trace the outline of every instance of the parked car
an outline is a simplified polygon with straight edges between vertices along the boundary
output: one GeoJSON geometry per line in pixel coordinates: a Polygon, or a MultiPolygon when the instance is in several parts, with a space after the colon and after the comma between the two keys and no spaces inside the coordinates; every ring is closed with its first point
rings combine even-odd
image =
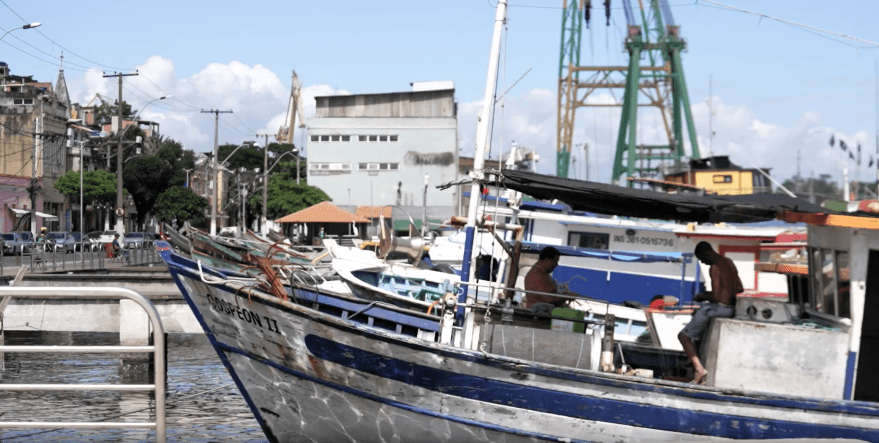
{"type": "MultiPolygon", "coordinates": [[[[91,242],[92,246],[92,250],[96,251],[104,249],[103,243],[101,239],[103,231],[92,231],[87,234],[87,239],[91,242]]],[[[112,243],[112,238],[111,241],[112,243]]]]}
{"type": "Polygon", "coordinates": [[[54,242],[54,252],[69,253],[74,252],[76,240],[72,233],[60,231],[54,231],[47,234],[47,240],[50,240],[54,242]]]}
{"type": "Polygon", "coordinates": [[[100,242],[103,243],[112,243],[116,234],[116,231],[112,230],[106,230],[108,231],[103,231],[100,236],[100,242]]]}
{"type": "Polygon", "coordinates": [[[13,231],[16,233],[20,234],[22,239],[26,244],[25,252],[31,251],[35,242],[35,238],[30,231],[13,231]]]}
{"type": "Polygon", "coordinates": [[[29,250],[29,243],[25,241],[20,232],[2,233],[4,254],[20,254],[29,250]]]}
{"type": "MultiPolygon", "coordinates": [[[[71,232],[70,235],[74,238],[75,250],[77,252],[81,250],[83,245],[80,234],[80,232],[71,232]]],[[[85,234],[85,243],[84,243],[86,251],[92,251],[96,248],[92,245],[96,242],[94,242],[89,238],[87,234],[85,234]]]]}
{"type": "Polygon", "coordinates": [[[146,239],[144,233],[140,232],[131,232],[126,235],[123,244],[123,248],[128,249],[140,249],[144,247],[146,239]]]}

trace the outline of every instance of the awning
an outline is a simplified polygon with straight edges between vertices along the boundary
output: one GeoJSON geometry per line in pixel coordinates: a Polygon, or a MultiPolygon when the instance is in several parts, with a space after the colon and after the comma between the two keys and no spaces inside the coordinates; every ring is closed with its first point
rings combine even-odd
{"type": "MultiPolygon", "coordinates": [[[[35,211],[35,215],[49,220],[57,220],[59,217],[52,215],[48,214],[37,211],[35,211]]],[[[8,208],[19,216],[32,213],[30,210],[14,208],[8,208]]]]}
{"type": "Polygon", "coordinates": [[[627,188],[613,185],[548,176],[524,171],[504,170],[496,185],[518,191],[535,198],[548,200],[557,199],[566,203],[576,210],[623,216],[690,222],[752,222],[774,219],[780,211],[832,214],[837,212],[810,203],[804,200],[778,194],[766,194],[705,196],[670,194],[655,191],[627,188]]]}

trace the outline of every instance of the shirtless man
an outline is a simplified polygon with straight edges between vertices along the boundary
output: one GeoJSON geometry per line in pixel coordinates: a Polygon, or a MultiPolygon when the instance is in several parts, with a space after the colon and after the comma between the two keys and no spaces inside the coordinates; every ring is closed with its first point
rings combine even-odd
{"type": "Polygon", "coordinates": [[[710,302],[700,307],[686,327],[679,333],[678,337],[689,359],[693,363],[695,374],[693,383],[699,384],[703,382],[707,372],[702,365],[698,355],[694,341],[699,340],[707,327],[711,318],[718,317],[731,318],[735,313],[736,296],[744,290],[743,286],[734,263],[729,259],[715,252],[709,243],[702,241],[695,247],[695,256],[703,263],[710,266],[709,273],[711,280],[712,290],[694,296],[694,302],[706,301],[710,302]]]}
{"type": "MultiPolygon", "coordinates": [[[[559,293],[558,283],[551,276],[552,271],[557,267],[560,257],[560,252],[555,248],[551,246],[547,246],[540,252],[538,260],[526,275],[524,282],[524,287],[526,291],[536,291],[546,293],[559,293]]],[[[536,304],[541,303],[552,305],[554,307],[565,307],[567,304],[567,299],[540,294],[536,294],[528,292],[526,296],[525,308],[534,309],[536,304]]]]}

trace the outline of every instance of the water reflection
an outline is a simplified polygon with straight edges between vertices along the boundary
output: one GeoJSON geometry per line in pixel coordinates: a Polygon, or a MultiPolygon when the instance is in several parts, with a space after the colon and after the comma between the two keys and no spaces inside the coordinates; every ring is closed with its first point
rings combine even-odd
{"type": "MultiPolygon", "coordinates": [[[[266,442],[265,437],[242,397],[204,335],[186,334],[170,334],[168,340],[168,360],[166,422],[168,441],[266,442]]],[[[0,405],[0,421],[25,421],[92,422],[105,421],[150,422],[155,420],[154,400],[151,393],[91,391],[26,392],[2,391],[0,405]]],[[[113,354],[50,354],[14,353],[6,355],[6,371],[0,373],[0,383],[89,383],[110,384],[147,382],[140,374],[133,375],[122,364],[119,357],[113,354]]],[[[58,442],[83,441],[112,442],[155,441],[154,432],[145,430],[100,430],[64,429],[54,430],[0,429],[0,442],[58,442]]],[[[117,333],[81,333],[7,332],[6,343],[10,345],[110,345],[119,343],[117,333]]]]}

